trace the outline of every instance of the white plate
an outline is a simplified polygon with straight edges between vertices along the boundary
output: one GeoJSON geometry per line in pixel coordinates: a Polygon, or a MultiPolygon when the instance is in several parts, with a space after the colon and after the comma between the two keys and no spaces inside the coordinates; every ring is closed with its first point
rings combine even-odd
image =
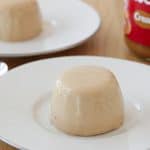
{"type": "Polygon", "coordinates": [[[43,54],[52,53],[60,51],[74,47],[82,43],[88,39],[93,35],[94,35],[99,28],[101,20],[95,10],[83,2],[82,1],[70,0],[39,0],[39,2],[43,16],[43,20],[44,29],[40,36],[28,41],[22,42],[11,43],[7,42],[0,42],[0,56],[7,57],[17,57],[30,56],[43,54]]]}
{"type": "Polygon", "coordinates": [[[117,59],[97,57],[65,57],[63,58],[58,58],[39,61],[21,66],[9,72],[4,76],[0,80],[0,133],[1,139],[20,149],[41,150],[91,150],[141,150],[150,150],[150,121],[149,117],[150,111],[150,67],[145,65],[117,59]],[[56,79],[61,72],[70,67],[78,65],[92,65],[90,64],[107,67],[112,70],[116,76],[119,82],[124,95],[126,115],[125,123],[120,129],[110,133],[98,136],[86,138],[69,136],[55,129],[50,123],[48,117],[48,109],[51,97],[50,94],[53,88],[56,79]]]}

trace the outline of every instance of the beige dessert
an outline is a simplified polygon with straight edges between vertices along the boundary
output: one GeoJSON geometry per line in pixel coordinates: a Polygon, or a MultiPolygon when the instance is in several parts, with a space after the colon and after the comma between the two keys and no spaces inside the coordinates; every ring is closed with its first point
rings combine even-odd
{"type": "Polygon", "coordinates": [[[117,81],[113,73],[108,70],[101,67],[91,66],[78,66],[80,67],[75,67],[64,72],[61,77],[57,80],[51,103],[51,120],[54,125],[59,129],[69,134],[83,136],[90,136],[99,134],[107,132],[118,128],[122,125],[124,118],[123,99],[121,91],[117,81]]]}
{"type": "Polygon", "coordinates": [[[18,41],[27,40],[32,38],[38,35],[42,30],[42,24],[41,17],[37,1],[35,0],[0,0],[0,40],[9,41],[18,41]]]}

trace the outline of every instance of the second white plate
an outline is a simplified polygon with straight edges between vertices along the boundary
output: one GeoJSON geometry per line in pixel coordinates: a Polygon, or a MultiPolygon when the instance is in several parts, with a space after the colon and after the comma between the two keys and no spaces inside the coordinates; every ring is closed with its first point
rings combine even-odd
{"type": "Polygon", "coordinates": [[[100,18],[94,9],[83,2],[82,1],[70,0],[39,0],[39,5],[40,3],[41,10],[43,17],[43,32],[37,37],[31,40],[26,41],[22,42],[11,43],[7,42],[0,42],[0,56],[3,57],[20,57],[38,55],[43,54],[52,53],[68,49],[76,46],[82,43],[91,37],[98,30],[101,21],[100,18]]]}

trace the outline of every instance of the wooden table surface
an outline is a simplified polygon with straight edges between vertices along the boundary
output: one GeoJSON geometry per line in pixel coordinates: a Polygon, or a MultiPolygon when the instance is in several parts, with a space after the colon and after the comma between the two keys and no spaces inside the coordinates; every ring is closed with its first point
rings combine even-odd
{"type": "MultiPolygon", "coordinates": [[[[0,60],[6,61],[10,69],[11,69],[19,65],[35,60],[37,60],[45,58],[58,57],[62,56],[77,55],[92,55],[105,56],[118,58],[131,60],[136,61],[143,63],[148,63],[149,62],[145,62],[139,59],[133,54],[130,52],[124,42],[123,35],[123,0],[84,0],[91,5],[97,10],[100,15],[102,19],[102,24],[100,29],[97,34],[93,36],[93,37],[83,44],[82,45],[75,48],[69,50],[55,54],[46,55],[33,57],[23,58],[0,58],[0,60]]],[[[13,150],[15,149],[2,142],[0,142],[0,150],[13,150]]]]}

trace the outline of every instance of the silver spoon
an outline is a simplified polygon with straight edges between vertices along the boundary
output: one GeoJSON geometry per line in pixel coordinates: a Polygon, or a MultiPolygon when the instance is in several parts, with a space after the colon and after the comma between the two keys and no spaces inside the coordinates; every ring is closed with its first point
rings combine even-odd
{"type": "Polygon", "coordinates": [[[0,76],[4,75],[8,70],[8,67],[6,63],[2,62],[0,62],[0,76]]]}

